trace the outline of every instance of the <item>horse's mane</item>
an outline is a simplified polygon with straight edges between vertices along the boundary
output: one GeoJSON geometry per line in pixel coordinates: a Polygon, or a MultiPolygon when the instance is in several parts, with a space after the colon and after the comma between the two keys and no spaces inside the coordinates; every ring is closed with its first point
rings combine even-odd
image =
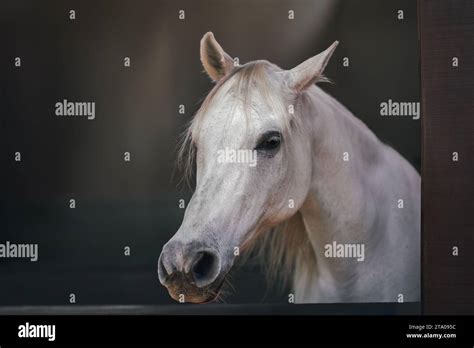
{"type": "MultiPolygon", "coordinates": [[[[203,120],[209,107],[217,97],[227,93],[232,93],[241,99],[243,104],[246,116],[251,107],[250,92],[257,91],[270,108],[278,115],[289,115],[280,119],[280,128],[284,137],[292,131],[297,131],[300,125],[300,121],[287,111],[287,105],[272,92],[272,83],[268,78],[268,71],[282,71],[278,67],[266,61],[254,61],[235,68],[232,72],[221,79],[217,83],[206,97],[197,113],[184,132],[178,147],[177,165],[182,169],[182,179],[191,186],[193,176],[196,152],[196,140],[199,135],[203,120]]],[[[263,261],[270,282],[278,282],[281,287],[287,286],[296,267],[307,270],[311,275],[315,264],[315,256],[310,244],[300,213],[296,212],[292,217],[270,230],[249,237],[246,243],[246,258],[255,257],[263,261]]]]}
{"type": "Polygon", "coordinates": [[[307,272],[303,275],[309,278],[314,275],[316,262],[316,256],[309,240],[308,235],[303,222],[301,213],[298,210],[293,216],[273,228],[263,231],[252,238],[248,244],[248,248],[245,253],[244,260],[255,258],[262,263],[266,271],[267,280],[278,289],[283,290],[292,286],[291,281],[296,270],[307,272]]]}

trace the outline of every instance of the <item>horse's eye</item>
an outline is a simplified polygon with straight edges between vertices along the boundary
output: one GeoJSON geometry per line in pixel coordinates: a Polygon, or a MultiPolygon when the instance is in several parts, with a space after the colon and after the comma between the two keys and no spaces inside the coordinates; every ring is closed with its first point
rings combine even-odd
{"type": "Polygon", "coordinates": [[[258,151],[273,151],[279,148],[281,143],[281,134],[278,132],[272,132],[265,134],[260,141],[255,149],[258,151]]]}

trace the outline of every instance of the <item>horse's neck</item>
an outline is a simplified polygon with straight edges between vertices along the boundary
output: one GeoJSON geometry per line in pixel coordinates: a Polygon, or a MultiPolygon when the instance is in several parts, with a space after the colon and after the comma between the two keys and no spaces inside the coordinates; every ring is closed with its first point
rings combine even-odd
{"type": "MultiPolygon", "coordinates": [[[[374,210],[371,202],[364,197],[364,174],[363,170],[377,159],[382,148],[380,142],[370,130],[337,101],[315,86],[303,98],[306,127],[312,131],[313,175],[311,189],[305,202],[300,209],[307,234],[316,255],[316,274],[320,282],[322,277],[328,283],[335,285],[345,282],[354,270],[349,267],[339,259],[329,259],[324,257],[325,245],[335,242],[339,244],[348,243],[366,243],[374,218],[371,214],[374,210]]],[[[300,274],[297,281],[309,283],[313,280],[300,274]]]]}

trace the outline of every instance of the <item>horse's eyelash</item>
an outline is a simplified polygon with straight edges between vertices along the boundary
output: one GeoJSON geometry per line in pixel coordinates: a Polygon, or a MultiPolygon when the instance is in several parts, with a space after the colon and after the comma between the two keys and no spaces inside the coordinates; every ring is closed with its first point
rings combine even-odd
{"type": "Polygon", "coordinates": [[[281,139],[281,132],[277,131],[268,131],[260,136],[258,141],[257,144],[257,145],[263,142],[264,141],[269,139],[273,137],[274,136],[279,136],[281,139]]]}

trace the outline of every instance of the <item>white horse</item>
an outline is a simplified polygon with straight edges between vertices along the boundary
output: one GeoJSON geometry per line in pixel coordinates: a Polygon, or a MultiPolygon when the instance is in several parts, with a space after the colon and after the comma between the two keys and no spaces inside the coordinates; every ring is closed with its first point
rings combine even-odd
{"type": "Polygon", "coordinates": [[[201,41],[201,60],[207,73],[216,84],[203,103],[188,130],[181,155],[196,164],[196,189],[187,207],[182,224],[177,232],[163,248],[158,264],[159,279],[174,299],[194,303],[208,302],[216,298],[227,274],[242,250],[250,246],[268,251],[270,271],[278,271],[288,280],[297,303],[378,302],[420,301],[420,177],[414,168],[397,152],[383,143],[358,119],[336,100],[314,84],[324,80],[323,71],[338,43],[290,70],[283,70],[271,63],[261,60],[238,66],[216,41],[212,33],[207,33],[201,41]],[[235,160],[239,150],[256,154],[256,166],[235,160]],[[237,150],[223,161],[221,157],[223,149],[237,150]]]}

